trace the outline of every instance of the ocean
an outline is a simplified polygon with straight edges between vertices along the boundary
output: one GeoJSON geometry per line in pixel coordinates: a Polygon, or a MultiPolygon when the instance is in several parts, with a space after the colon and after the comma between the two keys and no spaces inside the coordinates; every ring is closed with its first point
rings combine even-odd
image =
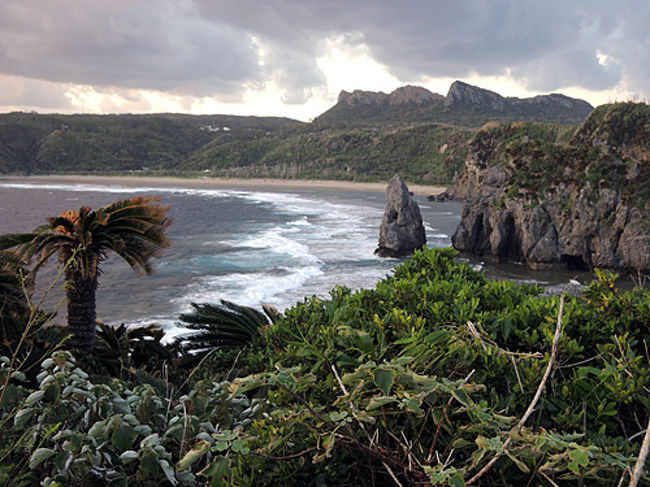
{"type": "MultiPolygon", "coordinates": [[[[353,289],[370,288],[391,272],[400,261],[396,259],[381,259],[374,255],[386,199],[384,192],[338,191],[315,189],[293,190],[210,189],[179,185],[174,186],[102,184],[33,183],[0,179],[0,234],[30,231],[50,216],[55,216],[66,210],[87,206],[95,208],[136,195],[159,195],[171,208],[170,213],[174,220],[168,232],[173,244],[156,263],[156,270],[151,276],[137,277],[125,262],[114,256],[104,263],[97,296],[97,314],[99,319],[112,324],[158,323],[172,330],[178,323],[178,315],[191,309],[190,302],[217,302],[220,298],[256,308],[266,303],[282,310],[313,295],[326,296],[334,286],[343,285],[353,289]]],[[[426,229],[428,246],[446,247],[460,219],[462,204],[457,202],[430,202],[416,195],[426,229]]],[[[42,281],[53,279],[55,266],[53,261],[42,281]]],[[[49,302],[59,300],[61,291],[54,291],[49,302]]]]}

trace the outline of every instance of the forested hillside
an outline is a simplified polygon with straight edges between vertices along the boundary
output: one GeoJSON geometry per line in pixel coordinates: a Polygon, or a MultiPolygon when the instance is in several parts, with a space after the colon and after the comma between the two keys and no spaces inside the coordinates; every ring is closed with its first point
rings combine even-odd
{"type": "Polygon", "coordinates": [[[524,99],[510,98],[460,82],[454,82],[446,97],[412,86],[400,88],[390,94],[356,91],[352,93],[342,92],[337,104],[310,123],[275,117],[247,117],[224,115],[206,115],[198,116],[174,114],[136,115],[42,115],[31,113],[13,113],[0,115],[0,174],[93,173],[97,174],[134,172],[158,175],[199,173],[217,176],[339,179],[359,181],[383,181],[399,171],[409,181],[420,183],[449,184],[462,171],[469,141],[476,130],[485,123],[521,120],[570,125],[582,122],[593,108],[588,103],[556,94],[524,99]]]}

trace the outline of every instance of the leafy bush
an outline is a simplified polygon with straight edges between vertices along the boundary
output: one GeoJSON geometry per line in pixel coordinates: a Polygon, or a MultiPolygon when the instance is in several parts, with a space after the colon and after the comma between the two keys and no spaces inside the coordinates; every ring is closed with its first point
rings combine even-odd
{"type": "Polygon", "coordinates": [[[419,252],[373,290],[351,291],[337,287],[327,300],[312,298],[286,312],[284,317],[265,333],[269,366],[253,375],[234,380],[230,390],[268,399],[276,407],[247,430],[249,454],[227,457],[232,485],[277,485],[290,477],[292,485],[385,485],[431,483],[435,485],[521,485],[554,482],[559,485],[611,485],[630,472],[649,410],[650,366],[647,355],[650,320],[650,297],[647,291],[620,292],[613,287],[613,275],[602,273],[586,292],[586,299],[566,298],[562,315],[557,357],[551,362],[544,392],[526,424],[517,424],[533,400],[549,362],[561,298],[539,298],[540,288],[488,280],[465,265],[453,263],[451,250],[419,252]],[[480,476],[476,477],[492,458],[499,459],[480,476]]]}
{"type": "MultiPolygon", "coordinates": [[[[78,367],[74,358],[69,352],[55,352],[52,357],[43,362],[38,387],[34,390],[12,384],[2,403],[0,423],[3,433],[0,448],[0,484],[5,485],[37,485],[40,480],[44,486],[75,485],[196,485],[196,474],[211,457],[182,470],[175,468],[175,464],[189,451],[191,445],[216,445],[218,435],[246,424],[257,409],[245,396],[231,396],[222,384],[206,381],[200,382],[187,394],[177,398],[162,394],[146,383],[132,387],[117,379],[101,384],[93,383],[85,372],[78,367]]],[[[0,364],[0,379],[5,377],[9,360],[2,356],[0,364]]],[[[16,379],[20,379],[20,373],[13,372],[16,379]]]]}
{"type": "MultiPolygon", "coordinates": [[[[313,297],[286,311],[273,325],[263,328],[261,346],[240,358],[244,369],[253,373],[228,382],[198,381],[180,398],[171,389],[107,378],[101,383],[91,380],[68,352],[57,352],[43,362],[37,388],[22,384],[22,372],[8,369],[9,359],[0,359],[0,383],[4,384],[0,401],[0,482],[22,485],[235,485],[239,486],[400,485],[563,485],[605,486],[624,484],[636,460],[650,409],[650,293],[646,290],[621,291],[615,287],[615,275],[601,271],[581,298],[540,297],[539,287],[489,280],[453,258],[453,250],[421,250],[373,289],[354,292],[342,287],[335,288],[328,299],[313,297]]],[[[650,485],[647,471],[638,485],[650,485]]]]}

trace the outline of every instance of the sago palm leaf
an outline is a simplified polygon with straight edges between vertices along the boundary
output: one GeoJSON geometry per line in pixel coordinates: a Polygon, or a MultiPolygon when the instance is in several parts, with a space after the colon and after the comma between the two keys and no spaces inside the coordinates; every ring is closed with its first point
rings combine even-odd
{"type": "Polygon", "coordinates": [[[177,339],[185,352],[204,354],[216,348],[233,348],[259,344],[262,338],[261,329],[272,323],[271,317],[251,307],[243,306],[221,299],[218,304],[200,303],[190,303],[194,309],[191,313],[182,314],[179,318],[184,326],[196,331],[177,336],[177,339]]]}

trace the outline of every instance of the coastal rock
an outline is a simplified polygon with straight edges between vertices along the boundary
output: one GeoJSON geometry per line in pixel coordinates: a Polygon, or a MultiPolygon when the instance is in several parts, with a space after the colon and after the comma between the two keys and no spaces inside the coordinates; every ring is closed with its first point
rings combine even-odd
{"type": "Polygon", "coordinates": [[[379,246],[374,252],[381,257],[400,257],[412,254],[414,250],[419,248],[426,244],[425,231],[418,205],[411,196],[405,184],[397,174],[390,181],[387,188],[387,204],[380,229],[379,246]]]}
{"type": "Polygon", "coordinates": [[[629,272],[650,273],[650,227],[648,223],[650,208],[647,185],[650,175],[650,134],[646,133],[650,124],[650,106],[643,104],[618,104],[598,108],[567,144],[540,142],[533,133],[540,127],[515,124],[488,127],[478,133],[471,143],[464,174],[450,192],[465,201],[460,223],[452,239],[453,246],[461,251],[480,256],[492,256],[497,260],[519,261],[535,269],[560,267],[585,270],[597,267],[629,272]],[[633,116],[638,118],[633,125],[621,127],[621,120],[629,121],[633,116]]]}

